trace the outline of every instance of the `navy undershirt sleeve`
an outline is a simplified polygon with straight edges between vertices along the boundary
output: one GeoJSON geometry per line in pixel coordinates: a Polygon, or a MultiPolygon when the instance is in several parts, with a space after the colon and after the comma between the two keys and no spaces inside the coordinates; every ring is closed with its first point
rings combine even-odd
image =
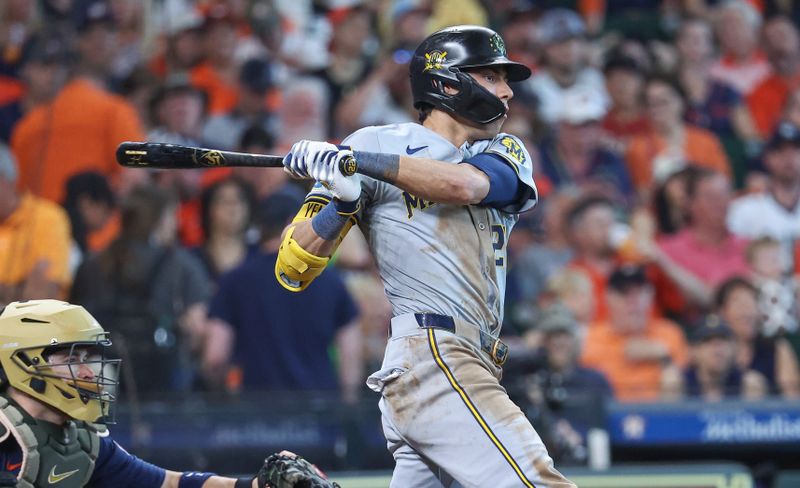
{"type": "Polygon", "coordinates": [[[94,488],[106,487],[125,488],[160,488],[166,475],[166,470],[146,462],[130,454],[115,442],[109,436],[100,438],[100,448],[94,471],[88,486],[94,488]]]}
{"type": "Polygon", "coordinates": [[[525,186],[520,180],[511,164],[498,155],[490,153],[480,153],[464,161],[484,172],[490,180],[490,188],[485,198],[481,201],[479,205],[502,209],[519,201],[525,193],[525,186]]]}

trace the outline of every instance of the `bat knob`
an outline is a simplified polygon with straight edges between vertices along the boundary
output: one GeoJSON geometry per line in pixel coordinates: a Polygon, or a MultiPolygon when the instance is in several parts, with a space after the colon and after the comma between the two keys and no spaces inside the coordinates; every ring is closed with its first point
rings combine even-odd
{"type": "Polygon", "coordinates": [[[348,156],[340,161],[340,166],[339,168],[342,174],[346,176],[351,176],[357,173],[358,166],[356,160],[353,156],[348,156]]]}

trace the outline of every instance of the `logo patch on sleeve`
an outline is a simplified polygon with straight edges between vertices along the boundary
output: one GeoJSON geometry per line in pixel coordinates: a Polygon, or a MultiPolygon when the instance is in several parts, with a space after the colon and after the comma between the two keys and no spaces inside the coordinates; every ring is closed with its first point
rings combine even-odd
{"type": "Polygon", "coordinates": [[[506,136],[501,139],[500,143],[506,148],[506,153],[515,161],[520,164],[524,164],[526,161],[526,157],[524,152],[520,144],[513,138],[509,136],[506,136]]]}

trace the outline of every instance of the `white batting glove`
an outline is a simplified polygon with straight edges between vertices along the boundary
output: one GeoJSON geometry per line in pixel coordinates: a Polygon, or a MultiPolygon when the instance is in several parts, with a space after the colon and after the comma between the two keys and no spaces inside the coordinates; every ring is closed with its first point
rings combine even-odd
{"type": "Polygon", "coordinates": [[[310,178],[309,165],[315,160],[329,153],[339,151],[335,145],[325,142],[302,140],[293,145],[290,151],[283,159],[283,165],[290,174],[298,178],[310,178]]]}
{"type": "Polygon", "coordinates": [[[350,149],[337,149],[336,153],[327,155],[312,162],[308,168],[310,176],[329,190],[334,197],[344,202],[353,202],[359,199],[361,194],[361,179],[359,174],[355,174],[351,176],[347,176],[342,173],[340,169],[340,163],[343,159],[354,156],[350,149]]]}
{"type": "Polygon", "coordinates": [[[304,140],[298,142],[293,145],[290,152],[283,159],[284,166],[289,173],[298,178],[313,178],[324,186],[337,198],[342,201],[356,201],[360,196],[361,188],[359,175],[345,176],[339,169],[340,161],[353,156],[353,152],[348,148],[341,148],[326,142],[310,141],[304,140]]]}

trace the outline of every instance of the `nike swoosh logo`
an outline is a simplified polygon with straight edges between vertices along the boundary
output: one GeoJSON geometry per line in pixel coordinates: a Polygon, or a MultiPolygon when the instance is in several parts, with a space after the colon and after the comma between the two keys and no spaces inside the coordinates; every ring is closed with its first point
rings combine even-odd
{"type": "Polygon", "coordinates": [[[79,471],[79,469],[74,470],[65,472],[60,474],[56,474],[55,470],[57,466],[53,466],[48,476],[48,483],[52,485],[52,484],[56,484],[71,476],[79,471]]]}
{"type": "Polygon", "coordinates": [[[8,463],[6,465],[6,471],[12,472],[15,471],[21,467],[22,463],[21,462],[19,463],[14,464],[8,463]]]}
{"type": "Polygon", "coordinates": [[[410,145],[407,145],[406,151],[408,155],[412,155],[428,147],[427,145],[420,146],[415,148],[411,148],[410,145]]]}

